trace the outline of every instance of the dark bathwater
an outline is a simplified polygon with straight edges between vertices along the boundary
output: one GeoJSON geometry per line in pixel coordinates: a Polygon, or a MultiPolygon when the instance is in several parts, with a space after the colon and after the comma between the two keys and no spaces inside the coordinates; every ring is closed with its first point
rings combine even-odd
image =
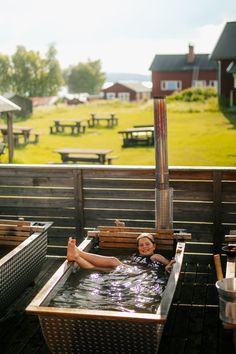
{"type": "Polygon", "coordinates": [[[164,272],[164,269],[156,270],[147,267],[143,267],[135,265],[127,268],[122,266],[108,272],[93,270],[84,270],[80,269],[74,273],[72,273],[50,302],[49,306],[58,307],[77,308],[103,310],[110,310],[132,312],[136,312],[155,313],[159,305],[167,281],[167,277],[164,272]]]}

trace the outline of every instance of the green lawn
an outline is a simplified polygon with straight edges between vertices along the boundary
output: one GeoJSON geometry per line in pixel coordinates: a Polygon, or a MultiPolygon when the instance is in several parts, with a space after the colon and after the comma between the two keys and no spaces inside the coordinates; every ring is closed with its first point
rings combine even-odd
{"type": "MultiPolygon", "coordinates": [[[[54,150],[62,147],[101,148],[111,148],[118,159],[113,160],[113,164],[124,165],[155,165],[155,147],[122,148],[122,137],[117,131],[140,124],[152,124],[154,119],[153,114],[153,102],[131,103],[97,101],[73,107],[62,105],[51,108],[35,109],[33,115],[29,119],[17,121],[18,125],[30,126],[40,133],[40,143],[16,147],[14,154],[14,162],[26,164],[40,164],[52,162],[60,163],[60,157],[54,150]],[[60,135],[49,135],[49,127],[55,118],[81,118],[88,119],[91,112],[115,112],[120,120],[118,126],[112,129],[106,128],[105,125],[98,128],[87,128],[86,133],[79,136],[72,136],[68,134],[60,135]]],[[[174,166],[236,166],[236,113],[228,118],[217,109],[216,101],[211,100],[205,104],[199,103],[167,103],[168,119],[168,131],[169,165],[174,166]]],[[[7,162],[7,153],[2,158],[2,162],[7,162]]]]}

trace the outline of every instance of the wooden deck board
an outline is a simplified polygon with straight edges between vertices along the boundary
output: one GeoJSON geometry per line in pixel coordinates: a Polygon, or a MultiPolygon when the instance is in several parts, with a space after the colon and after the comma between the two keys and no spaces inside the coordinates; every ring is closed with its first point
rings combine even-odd
{"type": "MultiPolygon", "coordinates": [[[[216,280],[214,267],[210,265],[184,262],[181,276],[174,299],[163,334],[158,354],[234,354],[232,334],[230,330],[223,329],[219,316],[218,301],[216,290],[214,284],[216,280]]],[[[26,306],[51,276],[64,260],[61,258],[47,258],[43,268],[33,284],[26,289],[20,298],[11,305],[0,319],[0,343],[1,353],[6,354],[48,354],[50,353],[46,345],[42,334],[37,316],[29,315],[24,312],[26,306]]]]}

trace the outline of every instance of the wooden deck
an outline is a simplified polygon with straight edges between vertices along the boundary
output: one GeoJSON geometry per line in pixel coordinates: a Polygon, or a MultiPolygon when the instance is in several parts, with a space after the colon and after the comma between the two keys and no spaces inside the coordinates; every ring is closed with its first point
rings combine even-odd
{"type": "MultiPolygon", "coordinates": [[[[214,285],[216,280],[215,272],[211,256],[202,255],[201,259],[197,256],[186,252],[184,264],[181,274],[181,277],[163,334],[161,343],[158,354],[219,354],[223,353],[234,354],[232,335],[231,331],[224,330],[219,319],[219,314],[217,293],[214,285]]],[[[45,283],[51,276],[64,260],[63,258],[52,258],[48,257],[42,270],[32,286],[28,287],[19,299],[8,308],[3,316],[0,320],[0,341],[1,353],[6,354],[50,354],[44,340],[37,317],[26,314],[24,310],[27,305],[45,283]]]]}
{"type": "MultiPolygon", "coordinates": [[[[112,226],[117,218],[122,220],[130,227],[154,227],[156,218],[155,209],[155,168],[147,166],[73,166],[21,165],[0,165],[0,218],[15,219],[22,217],[26,220],[49,221],[54,223],[49,231],[48,244],[48,255],[57,257],[65,255],[68,236],[76,236],[78,244],[88,232],[101,225],[112,226]]],[[[174,188],[174,228],[186,230],[192,234],[192,241],[186,245],[184,264],[179,284],[163,335],[158,354],[209,354],[234,353],[231,331],[223,329],[219,316],[218,299],[215,287],[216,276],[213,261],[213,253],[219,252],[224,241],[224,236],[236,228],[236,168],[217,168],[171,167],[170,172],[170,186],[174,188]]],[[[28,287],[19,300],[14,303],[0,319],[0,347],[2,353],[15,354],[49,354],[36,317],[25,314],[24,310],[31,300],[59,266],[63,258],[48,258],[34,286],[28,287]]]]}

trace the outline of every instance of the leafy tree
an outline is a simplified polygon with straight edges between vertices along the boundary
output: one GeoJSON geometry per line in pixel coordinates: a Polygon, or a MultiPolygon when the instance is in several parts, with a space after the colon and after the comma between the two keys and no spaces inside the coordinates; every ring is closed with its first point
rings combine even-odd
{"type": "Polygon", "coordinates": [[[100,60],[90,61],[90,60],[86,63],[79,63],[75,66],[71,66],[69,69],[64,72],[65,79],[68,86],[69,92],[76,93],[87,92],[91,94],[97,94],[100,90],[105,81],[105,74],[101,70],[101,64],[100,60]]]}
{"type": "Polygon", "coordinates": [[[13,72],[12,76],[13,88],[15,92],[21,95],[30,96],[49,96],[57,94],[58,89],[60,88],[63,82],[62,72],[60,68],[59,63],[56,59],[56,50],[53,45],[50,45],[45,59],[41,58],[39,52],[27,51],[24,46],[18,46],[16,51],[12,57],[12,68],[13,72]]]}
{"type": "Polygon", "coordinates": [[[46,54],[46,57],[43,64],[44,64],[44,71],[43,69],[44,77],[44,81],[43,79],[44,87],[44,95],[49,96],[56,95],[58,91],[59,88],[63,85],[64,81],[62,72],[58,61],[56,58],[57,51],[56,51],[55,47],[51,44],[46,54]]]}
{"type": "Polygon", "coordinates": [[[0,93],[3,93],[11,90],[11,71],[10,58],[6,55],[0,53],[0,93]]]}
{"type": "Polygon", "coordinates": [[[13,54],[12,58],[13,76],[12,74],[13,87],[14,91],[20,95],[33,96],[38,94],[37,90],[37,84],[40,78],[41,64],[41,59],[38,52],[31,51],[27,51],[24,46],[17,46],[17,51],[13,54]]]}

